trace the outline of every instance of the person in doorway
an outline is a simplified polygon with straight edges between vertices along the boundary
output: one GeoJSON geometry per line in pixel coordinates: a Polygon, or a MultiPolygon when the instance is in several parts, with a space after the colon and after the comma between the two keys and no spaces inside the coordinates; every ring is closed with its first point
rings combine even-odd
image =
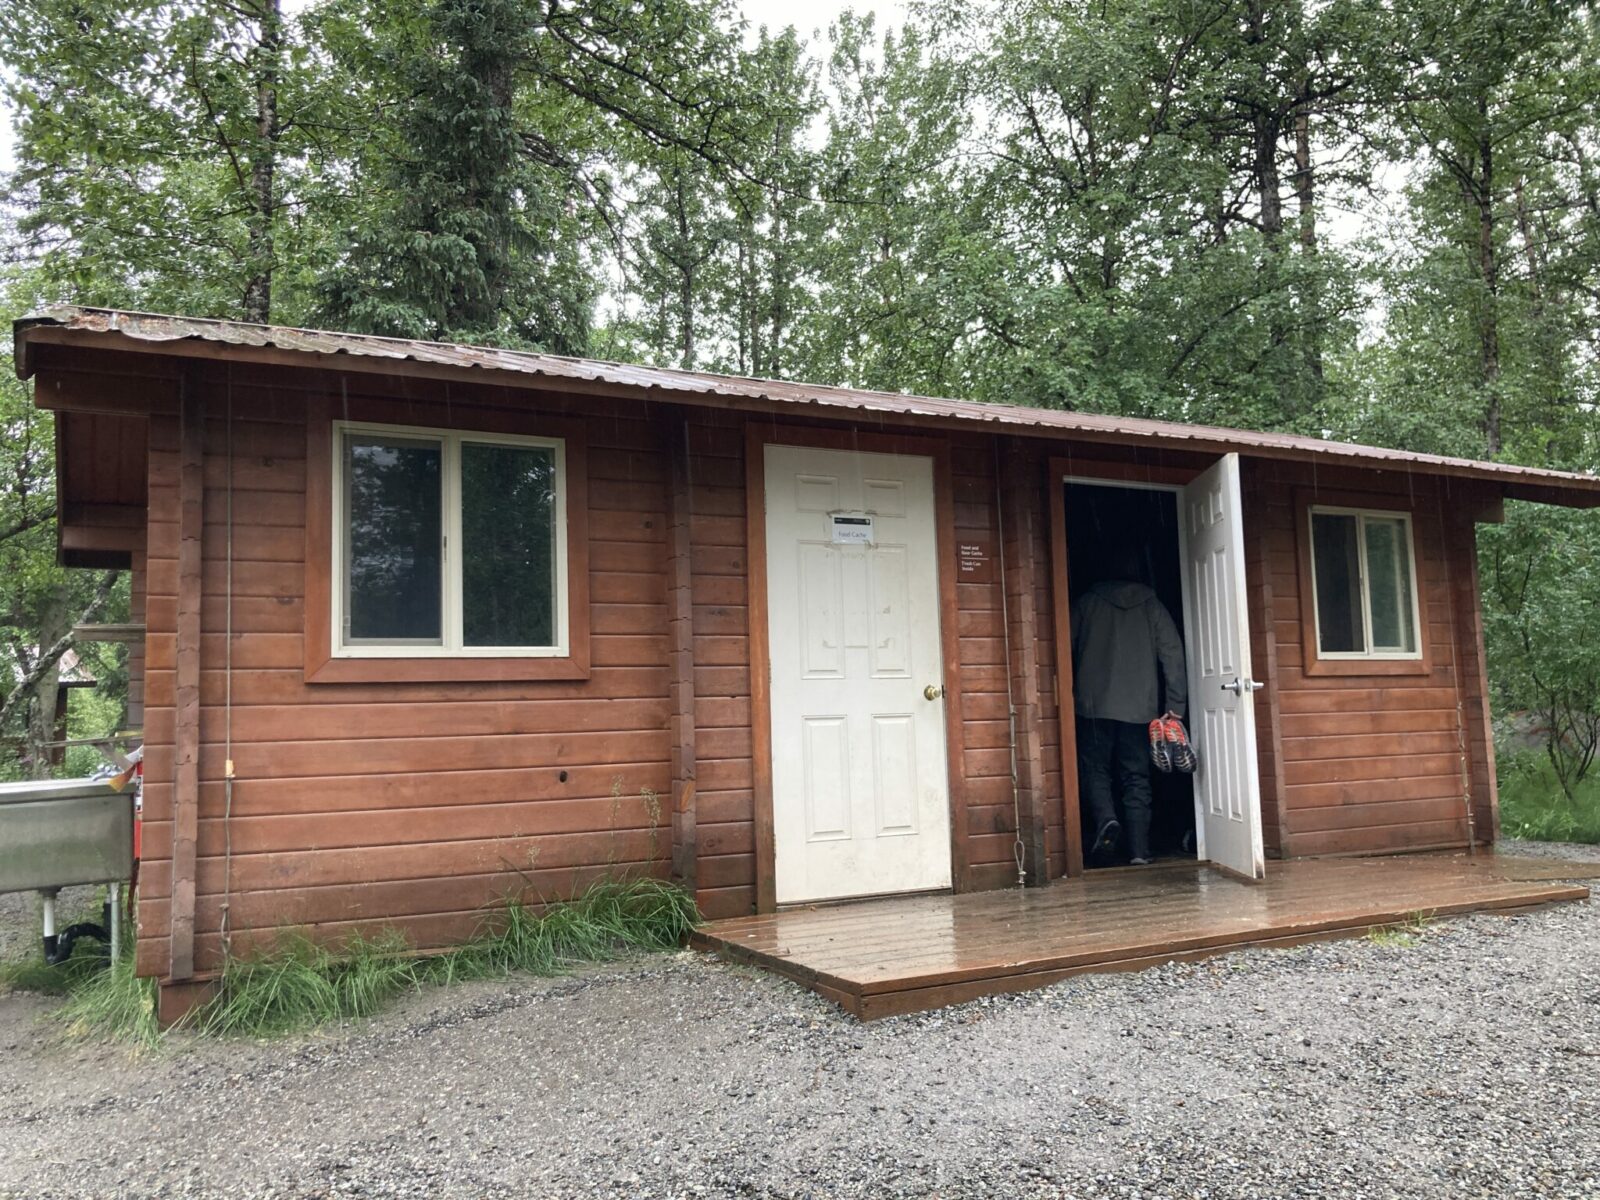
{"type": "Polygon", "coordinates": [[[1121,546],[1110,562],[1106,579],[1091,586],[1071,610],[1073,668],[1080,792],[1089,811],[1094,834],[1090,856],[1103,860],[1115,851],[1124,831],[1132,864],[1149,864],[1152,799],[1148,734],[1148,723],[1166,711],[1186,716],[1187,683],[1182,644],[1174,620],[1151,587],[1140,581],[1140,555],[1136,546],[1121,546]],[[1114,797],[1114,780],[1120,790],[1121,818],[1114,797]],[[1164,708],[1159,689],[1164,679],[1164,708]]]}

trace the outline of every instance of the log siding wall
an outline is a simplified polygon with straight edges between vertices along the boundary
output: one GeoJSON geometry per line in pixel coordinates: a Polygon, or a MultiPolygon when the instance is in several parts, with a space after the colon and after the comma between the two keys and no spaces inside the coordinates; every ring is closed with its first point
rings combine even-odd
{"type": "Polygon", "coordinates": [[[1270,623],[1254,612],[1257,653],[1270,653],[1276,673],[1276,704],[1259,707],[1264,816],[1279,819],[1278,848],[1287,856],[1382,852],[1468,844],[1465,798],[1470,786],[1481,841],[1494,824],[1492,747],[1482,717],[1484,698],[1474,581],[1475,559],[1458,513],[1471,512],[1477,496],[1455,493],[1434,479],[1329,472],[1316,477],[1272,463],[1253,470],[1251,516],[1260,545],[1252,595],[1270,610],[1270,623]],[[1409,513],[1412,518],[1426,669],[1414,674],[1308,674],[1302,598],[1309,585],[1302,562],[1303,508],[1307,499],[1409,513]]]}
{"type": "MultiPolygon", "coordinates": [[[[215,366],[196,376],[205,417],[201,477],[198,806],[194,930],[195,972],[214,971],[222,959],[224,905],[236,951],[292,926],[334,938],[357,929],[395,925],[422,948],[465,939],[509,892],[529,887],[553,897],[616,870],[671,873],[675,813],[693,839],[696,897],[708,917],[749,912],[757,902],[756,842],[751,687],[744,416],[736,412],[534,392],[394,381],[395,423],[469,427],[474,411],[513,412],[532,434],[543,419],[583,417],[588,433],[592,672],[584,680],[306,684],[304,674],[307,385],[293,373],[260,371],[231,381],[215,366]],[[232,756],[237,766],[230,826],[225,830],[227,494],[233,492],[232,756]],[[692,759],[674,745],[676,703],[692,704],[692,759]],[[684,438],[676,506],[670,436],[684,438]],[[685,551],[691,636],[682,625],[685,551]],[[685,805],[683,764],[696,791],[685,805]]],[[[1365,489],[1376,506],[1413,511],[1431,657],[1427,676],[1309,676],[1303,669],[1296,531],[1289,497],[1307,484],[1303,470],[1254,462],[1247,468],[1247,574],[1257,675],[1277,673],[1258,714],[1264,824],[1269,851],[1287,855],[1392,849],[1464,842],[1463,791],[1470,785],[1482,837],[1494,828],[1493,779],[1466,525],[1443,488],[1330,475],[1328,486],[1365,489]]],[[[958,888],[1011,885],[1017,824],[1009,742],[1011,705],[1031,727],[1022,830],[1052,879],[1068,868],[1056,670],[1048,457],[1063,447],[1024,442],[998,450],[989,434],[951,436],[951,489],[957,538],[993,548],[993,572],[955,585],[963,773],[950,784],[966,832],[958,888]],[[1014,464],[1014,503],[1003,505],[997,464],[1014,464]],[[1000,569],[1031,559],[1032,572],[1000,569]]],[[[175,411],[150,417],[147,557],[135,567],[147,628],[143,670],[147,757],[138,962],[141,973],[166,976],[171,964],[179,587],[180,420],[175,411]]],[[[1094,469],[1154,470],[1138,454],[1096,448],[1094,469]]],[[[374,403],[385,384],[349,379],[374,403]]]]}

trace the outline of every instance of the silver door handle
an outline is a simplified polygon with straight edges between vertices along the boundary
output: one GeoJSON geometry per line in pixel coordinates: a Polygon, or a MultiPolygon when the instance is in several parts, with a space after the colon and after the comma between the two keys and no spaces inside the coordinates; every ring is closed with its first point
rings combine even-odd
{"type": "Polygon", "coordinates": [[[1253,680],[1236,677],[1232,682],[1221,684],[1221,690],[1233,692],[1237,696],[1241,697],[1247,691],[1254,693],[1263,689],[1266,684],[1253,680]]]}

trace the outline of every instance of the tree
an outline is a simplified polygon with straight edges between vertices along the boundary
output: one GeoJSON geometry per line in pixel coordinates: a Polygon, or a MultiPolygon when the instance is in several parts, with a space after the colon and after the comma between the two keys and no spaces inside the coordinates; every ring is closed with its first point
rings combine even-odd
{"type": "Polygon", "coordinates": [[[343,259],[321,288],[323,319],[355,330],[524,345],[580,354],[589,338],[601,246],[620,250],[625,237],[615,180],[634,164],[677,157],[680,175],[705,168],[724,175],[746,175],[740,150],[763,109],[761,97],[741,82],[730,10],[723,5],[676,0],[642,6],[619,0],[576,6],[548,0],[435,0],[420,13],[396,0],[347,0],[318,16],[328,47],[361,83],[367,134],[355,174],[366,201],[349,230],[343,259]]]}
{"type": "Polygon", "coordinates": [[[1593,632],[1600,620],[1600,526],[1593,512],[1572,513],[1524,504],[1509,505],[1506,525],[1485,531],[1483,538],[1486,640],[1491,652],[1495,706],[1498,713],[1527,713],[1569,804],[1600,751],[1600,672],[1596,668],[1593,632]]]}
{"type": "MultiPolygon", "coordinates": [[[[47,776],[51,767],[48,743],[54,739],[58,664],[74,643],[72,627],[105,613],[126,612],[126,582],[114,571],[92,578],[56,565],[55,464],[51,416],[35,408],[24,386],[16,379],[10,354],[0,355],[0,540],[0,738],[16,739],[18,760],[33,777],[47,776]]],[[[37,281],[28,278],[2,281],[6,308],[22,312],[37,281]]]]}
{"type": "Polygon", "coordinates": [[[324,62],[313,62],[275,0],[132,0],[35,0],[0,10],[0,59],[7,63],[6,93],[17,111],[17,170],[12,180],[24,250],[40,262],[45,294],[76,301],[264,321],[304,314],[298,280],[319,256],[323,209],[340,202],[339,188],[315,172],[335,132],[325,105],[340,89],[319,85],[324,62]],[[274,283],[288,276],[291,294],[274,296],[274,283]]]}
{"type": "Polygon", "coordinates": [[[1419,251],[1399,283],[1425,324],[1406,348],[1408,358],[1429,363],[1428,386],[1445,388],[1475,417],[1481,455],[1546,461],[1560,439],[1558,429],[1584,397],[1571,386],[1583,376],[1574,318],[1582,321],[1582,300],[1574,290],[1591,284],[1597,263],[1590,156],[1596,139],[1600,77],[1596,70],[1594,17],[1582,5],[1566,2],[1414,0],[1397,6],[1407,71],[1395,118],[1423,167],[1410,204],[1419,251]]]}

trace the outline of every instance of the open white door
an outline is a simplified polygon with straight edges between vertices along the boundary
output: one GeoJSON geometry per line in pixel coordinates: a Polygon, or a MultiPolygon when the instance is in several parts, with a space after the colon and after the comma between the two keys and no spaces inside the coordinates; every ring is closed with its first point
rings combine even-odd
{"type": "Polygon", "coordinates": [[[1185,488],[1181,499],[1186,540],[1187,644],[1192,733],[1199,759],[1195,790],[1198,857],[1249,879],[1265,878],[1253,694],[1263,686],[1252,679],[1246,591],[1239,456],[1229,453],[1185,488]]]}

